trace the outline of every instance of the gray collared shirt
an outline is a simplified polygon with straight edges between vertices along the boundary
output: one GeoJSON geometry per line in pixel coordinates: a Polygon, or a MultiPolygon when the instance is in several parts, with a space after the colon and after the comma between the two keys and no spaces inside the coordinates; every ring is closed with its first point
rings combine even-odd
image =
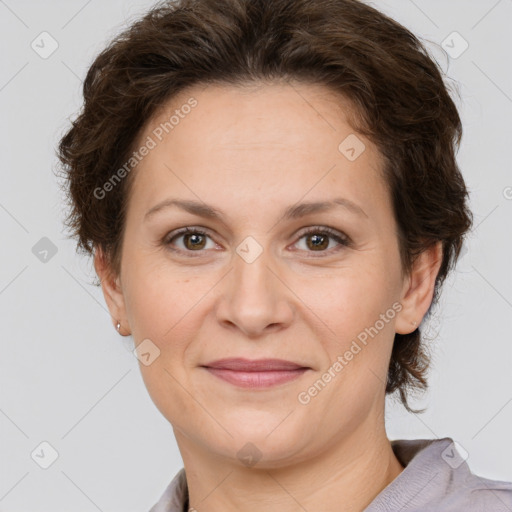
{"type": "MultiPolygon", "coordinates": [[[[473,474],[461,453],[462,449],[458,451],[452,439],[446,437],[439,439],[396,440],[390,442],[394,452],[405,469],[377,495],[364,512],[512,512],[512,483],[487,479],[473,474]]],[[[149,512],[187,512],[188,502],[188,491],[185,472],[183,467],[172,480],[158,501],[149,512]]]]}

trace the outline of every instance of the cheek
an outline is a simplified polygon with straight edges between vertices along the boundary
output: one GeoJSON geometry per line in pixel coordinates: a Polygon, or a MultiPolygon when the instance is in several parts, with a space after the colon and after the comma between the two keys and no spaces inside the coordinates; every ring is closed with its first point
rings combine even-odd
{"type": "Polygon", "coordinates": [[[173,337],[174,332],[187,322],[187,315],[194,307],[204,293],[197,284],[187,277],[172,271],[172,267],[168,263],[154,262],[153,258],[140,256],[132,259],[127,257],[126,270],[127,279],[125,289],[125,302],[134,338],[137,342],[148,337],[153,337],[162,344],[168,339],[173,337]]]}
{"type": "Polygon", "coordinates": [[[141,365],[141,373],[145,386],[150,397],[157,408],[166,419],[175,426],[183,425],[185,428],[192,418],[201,419],[201,412],[198,408],[195,400],[191,399],[191,395],[184,390],[183,384],[179,384],[185,382],[184,376],[166,363],[165,357],[159,357],[149,366],[141,365]]]}
{"type": "Polygon", "coordinates": [[[303,301],[306,306],[302,310],[323,333],[319,337],[327,357],[326,366],[334,364],[339,356],[346,356],[343,365],[343,373],[355,383],[367,377],[371,368],[378,376],[385,376],[387,369],[388,359],[395,333],[394,324],[397,302],[394,290],[396,286],[393,275],[394,269],[387,269],[384,258],[371,260],[368,253],[367,264],[338,269],[329,276],[313,280],[307,279],[296,283],[297,294],[303,301]]]}
{"type": "Polygon", "coordinates": [[[201,330],[207,311],[208,303],[205,297],[214,284],[205,279],[197,279],[192,276],[177,275],[169,265],[150,266],[132,265],[130,279],[127,285],[126,302],[133,338],[136,346],[148,338],[155,345],[158,356],[149,366],[139,363],[140,370],[149,393],[155,404],[167,417],[176,410],[187,411],[190,406],[187,397],[179,383],[186,385],[190,368],[190,350],[197,335],[201,330]]]}
{"type": "Polygon", "coordinates": [[[368,265],[363,260],[344,268],[333,269],[328,275],[302,278],[293,282],[293,289],[304,304],[308,306],[324,320],[327,325],[345,326],[338,334],[345,332],[348,327],[355,325],[362,325],[377,319],[380,313],[385,311],[393,303],[396,283],[392,283],[391,271],[382,263],[368,259],[368,265]]]}
{"type": "Polygon", "coordinates": [[[183,388],[187,387],[188,369],[186,362],[187,348],[191,341],[191,336],[200,329],[201,322],[197,315],[201,312],[197,305],[203,293],[185,280],[170,275],[166,276],[164,271],[143,272],[140,265],[138,270],[133,269],[127,289],[127,312],[130,318],[133,338],[136,346],[148,338],[156,347],[158,355],[148,366],[139,361],[139,366],[144,383],[151,399],[160,412],[174,424],[189,415],[197,415],[193,402],[183,388]]]}

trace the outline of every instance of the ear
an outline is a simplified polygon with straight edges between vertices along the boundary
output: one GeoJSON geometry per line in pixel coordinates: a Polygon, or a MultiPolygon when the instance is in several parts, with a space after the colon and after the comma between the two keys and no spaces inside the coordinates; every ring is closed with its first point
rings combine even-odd
{"type": "Polygon", "coordinates": [[[395,328],[396,333],[401,334],[407,334],[413,332],[421,322],[429,307],[432,301],[435,285],[435,281],[441,265],[443,256],[442,246],[442,242],[439,241],[419,255],[414,263],[411,273],[404,282],[401,301],[402,309],[396,317],[395,328]]]}
{"type": "Polygon", "coordinates": [[[94,266],[97,274],[101,282],[102,291],[108,308],[111,315],[114,326],[116,326],[118,321],[121,325],[119,333],[126,336],[130,334],[127,319],[125,303],[124,297],[119,276],[114,275],[105,255],[101,249],[97,246],[94,256],[94,266]]]}

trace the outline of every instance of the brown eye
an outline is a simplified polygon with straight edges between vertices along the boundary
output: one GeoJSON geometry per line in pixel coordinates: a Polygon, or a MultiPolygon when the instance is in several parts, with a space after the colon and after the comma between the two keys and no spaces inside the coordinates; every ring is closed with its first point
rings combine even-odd
{"type": "Polygon", "coordinates": [[[207,249],[207,243],[209,238],[210,238],[208,234],[200,229],[196,228],[186,228],[172,234],[172,233],[164,239],[164,244],[170,249],[177,252],[199,252],[207,249]],[[182,239],[181,243],[177,243],[182,239]]]}
{"type": "Polygon", "coordinates": [[[310,241],[312,243],[307,243],[308,247],[315,250],[318,249],[324,249],[328,248],[329,244],[329,237],[325,235],[320,234],[311,234],[313,235],[308,235],[307,234],[306,239],[310,241]]]}
{"type": "Polygon", "coordinates": [[[312,228],[305,232],[304,231],[298,240],[306,239],[305,248],[301,249],[310,252],[328,253],[335,252],[341,249],[341,248],[350,246],[350,239],[345,235],[339,232],[326,227],[322,228],[318,227],[319,228],[312,228]],[[330,246],[332,240],[337,243],[330,246]]]}
{"type": "Polygon", "coordinates": [[[191,250],[198,249],[203,249],[205,244],[205,236],[201,234],[195,233],[188,233],[183,236],[184,244],[186,248],[191,250]]]}

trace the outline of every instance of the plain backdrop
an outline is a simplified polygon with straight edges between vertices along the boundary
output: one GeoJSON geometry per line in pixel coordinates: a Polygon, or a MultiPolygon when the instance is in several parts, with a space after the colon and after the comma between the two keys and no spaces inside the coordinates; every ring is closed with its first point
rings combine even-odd
{"type": "MultiPolygon", "coordinates": [[[[56,143],[81,105],[81,83],[94,57],[112,37],[154,3],[147,0],[65,0],[55,1],[0,0],[0,72],[1,150],[0,213],[1,241],[0,289],[1,339],[0,374],[0,511],[148,511],[183,464],[169,423],[157,410],[146,391],[129,338],[122,338],[115,332],[100,289],[92,286],[93,262],[75,255],[75,244],[63,233],[63,199],[54,175],[56,143]]],[[[386,410],[389,439],[453,437],[468,453],[468,463],[474,472],[489,478],[512,481],[512,337],[512,240],[511,233],[512,205],[511,139],[512,93],[511,39],[512,0],[386,0],[371,3],[416,33],[426,44],[460,95],[452,94],[463,118],[464,134],[458,161],[470,190],[475,226],[456,270],[445,284],[441,304],[429,322],[425,322],[433,359],[429,392],[411,403],[416,407],[427,407],[425,414],[410,414],[390,397],[386,410]]]]}

